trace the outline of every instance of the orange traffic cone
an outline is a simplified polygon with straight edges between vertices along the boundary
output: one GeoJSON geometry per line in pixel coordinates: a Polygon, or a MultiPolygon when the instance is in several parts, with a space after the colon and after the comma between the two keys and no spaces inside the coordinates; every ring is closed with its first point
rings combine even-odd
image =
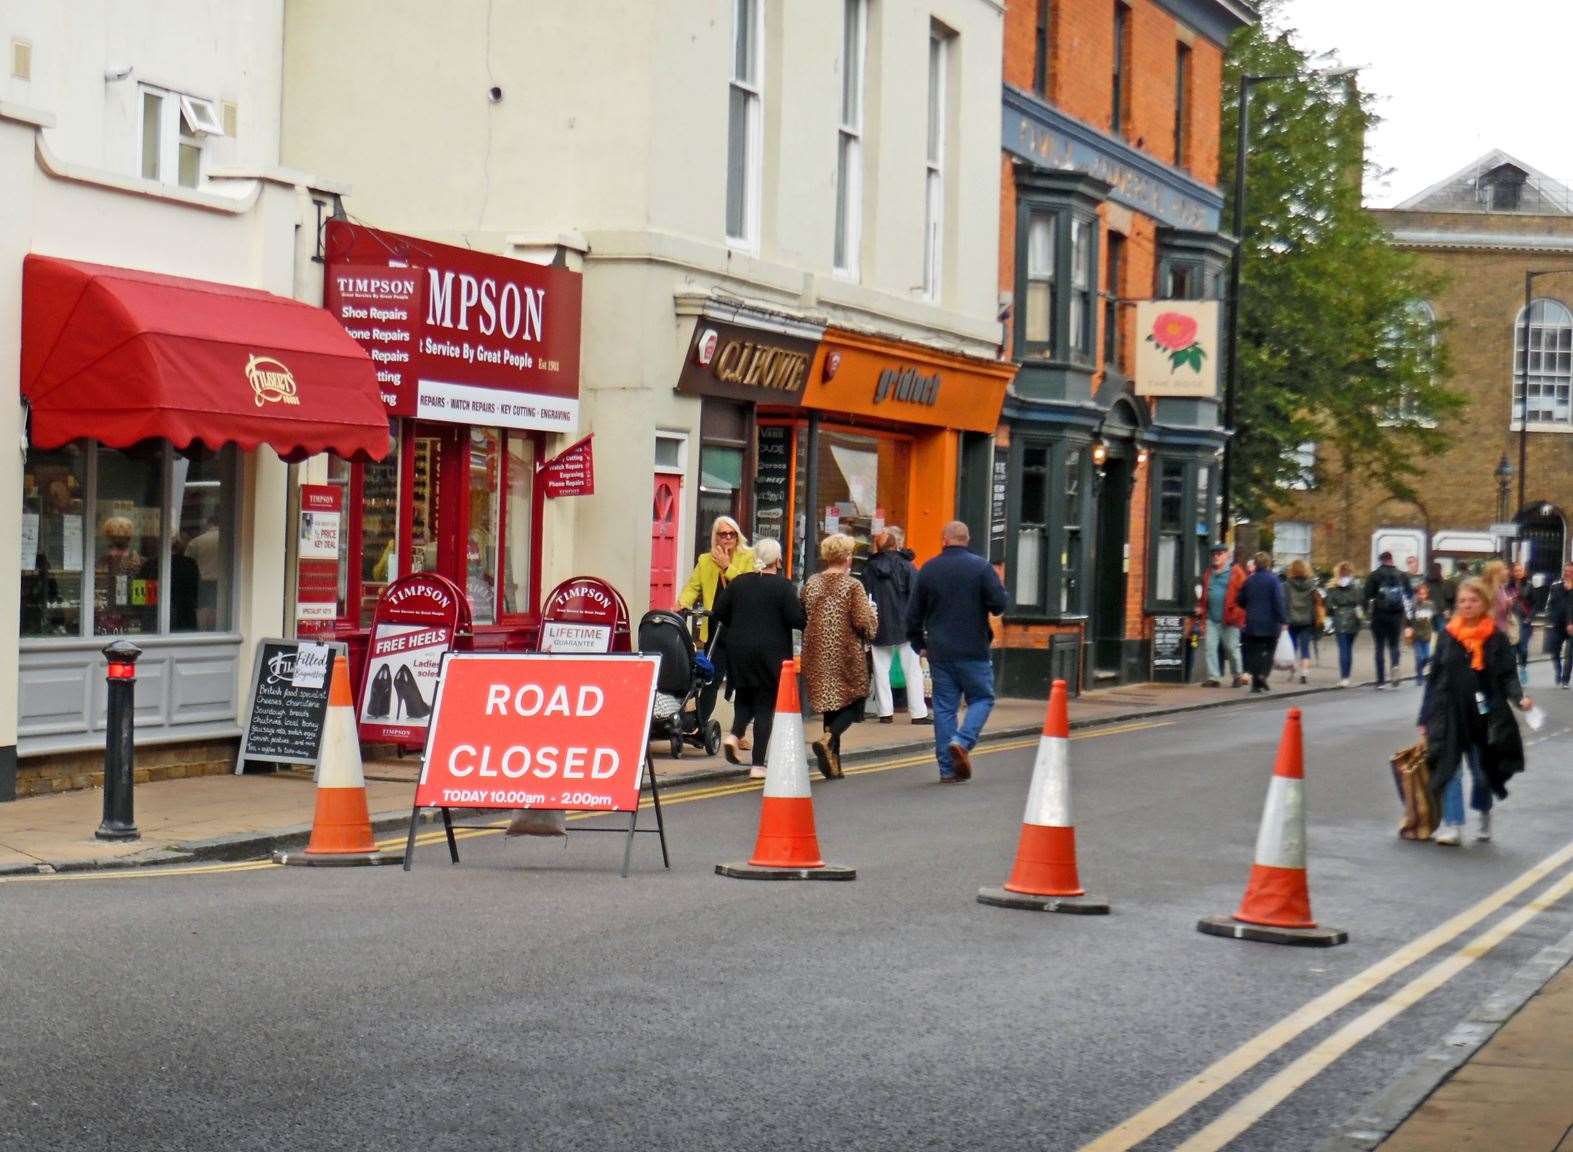
{"type": "Polygon", "coordinates": [[[329,700],[325,718],[319,761],[312,832],[305,852],[281,850],[273,854],[274,863],[293,865],[342,866],[347,865],[397,863],[403,856],[378,852],[371,826],[347,661],[343,652],[336,652],[329,681],[329,700]]]}
{"type": "Polygon", "coordinates": [[[778,687],[774,723],[770,735],[758,835],[753,854],[746,863],[716,865],[717,874],[736,878],[774,879],[851,880],[857,876],[853,868],[825,863],[820,852],[815,826],[797,681],[797,661],[784,661],[778,687]]]}
{"type": "Polygon", "coordinates": [[[1322,927],[1312,918],[1306,870],[1306,835],[1304,793],[1303,744],[1300,708],[1289,709],[1263,814],[1251,873],[1241,905],[1233,917],[1214,916],[1202,919],[1197,926],[1202,933],[1265,942],[1313,946],[1332,946],[1348,941],[1346,931],[1322,927]]]}
{"type": "Polygon", "coordinates": [[[1107,914],[1111,907],[1105,899],[1087,896],[1080,883],[1077,869],[1075,828],[1072,817],[1068,752],[1069,732],[1066,682],[1058,679],[1053,684],[1028,795],[1014,867],[1004,887],[979,889],[978,902],[994,906],[1082,914],[1107,914]]]}

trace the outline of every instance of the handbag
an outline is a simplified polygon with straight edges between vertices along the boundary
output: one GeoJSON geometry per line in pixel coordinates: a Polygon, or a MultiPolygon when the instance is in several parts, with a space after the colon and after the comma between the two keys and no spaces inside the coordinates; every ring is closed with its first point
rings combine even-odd
{"type": "Polygon", "coordinates": [[[1296,662],[1295,647],[1288,630],[1280,631],[1273,659],[1273,666],[1280,670],[1293,670],[1296,662]]]}
{"type": "Polygon", "coordinates": [[[1403,810],[1403,815],[1398,833],[1400,838],[1410,840],[1429,840],[1439,823],[1440,815],[1431,793],[1429,764],[1424,740],[1418,742],[1394,754],[1390,760],[1390,766],[1403,810]]]}

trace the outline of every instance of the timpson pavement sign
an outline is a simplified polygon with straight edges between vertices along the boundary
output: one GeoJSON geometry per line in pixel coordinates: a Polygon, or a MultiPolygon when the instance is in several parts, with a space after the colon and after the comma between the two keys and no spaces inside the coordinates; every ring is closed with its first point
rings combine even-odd
{"type": "Polygon", "coordinates": [[[449,652],[444,658],[411,817],[403,869],[411,868],[418,820],[423,809],[441,810],[452,864],[460,862],[450,814],[454,810],[584,811],[628,814],[627,827],[585,825],[575,830],[617,832],[626,836],[621,875],[627,877],[635,834],[657,834],[665,867],[670,867],[658,789],[647,749],[660,658],[641,654],[556,655],[449,652]],[[654,829],[637,826],[642,781],[648,779],[656,821],[654,829]]]}

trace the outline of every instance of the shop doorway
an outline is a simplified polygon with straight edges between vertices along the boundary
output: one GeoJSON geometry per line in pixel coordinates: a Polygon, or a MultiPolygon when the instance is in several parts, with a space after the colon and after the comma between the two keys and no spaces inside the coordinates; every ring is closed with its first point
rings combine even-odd
{"type": "Polygon", "coordinates": [[[657,473],[654,478],[651,530],[651,558],[649,602],[651,610],[672,608],[677,603],[678,553],[678,528],[682,489],[682,475],[657,473]]]}
{"type": "Polygon", "coordinates": [[[1130,460],[1112,448],[1105,463],[1095,474],[1097,485],[1096,503],[1097,523],[1091,627],[1092,637],[1092,678],[1094,687],[1120,680],[1123,656],[1127,589],[1126,570],[1126,550],[1129,531],[1130,460]]]}
{"type": "MultiPolygon", "coordinates": [[[[468,593],[474,624],[491,624],[496,622],[501,501],[502,437],[498,429],[412,421],[406,443],[406,481],[411,497],[405,507],[409,573],[435,571],[455,582],[468,593]]],[[[524,473],[516,479],[527,485],[531,476],[522,460],[514,469],[524,473]]],[[[527,505],[518,509],[520,525],[528,525],[527,505]]]]}

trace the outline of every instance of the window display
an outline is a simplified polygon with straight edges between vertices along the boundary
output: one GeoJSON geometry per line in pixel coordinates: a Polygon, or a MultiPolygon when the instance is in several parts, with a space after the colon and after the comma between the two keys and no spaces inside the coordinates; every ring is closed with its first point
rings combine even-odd
{"type": "Polygon", "coordinates": [[[160,589],[160,544],[163,526],[163,452],[160,444],[145,442],[125,450],[98,448],[94,549],[94,633],[100,635],[157,632],[160,589]]]}
{"type": "Polygon", "coordinates": [[[25,471],[21,542],[21,634],[25,636],[78,636],[82,629],[83,564],[87,455],[86,447],[73,444],[54,450],[29,452],[25,471]]]}
{"type": "Polygon", "coordinates": [[[907,516],[911,447],[908,438],[889,434],[861,435],[822,429],[818,446],[818,508],[814,510],[816,522],[815,548],[824,536],[837,531],[852,536],[856,544],[853,567],[857,573],[872,551],[872,537],[890,523],[901,523],[907,516]]]}

